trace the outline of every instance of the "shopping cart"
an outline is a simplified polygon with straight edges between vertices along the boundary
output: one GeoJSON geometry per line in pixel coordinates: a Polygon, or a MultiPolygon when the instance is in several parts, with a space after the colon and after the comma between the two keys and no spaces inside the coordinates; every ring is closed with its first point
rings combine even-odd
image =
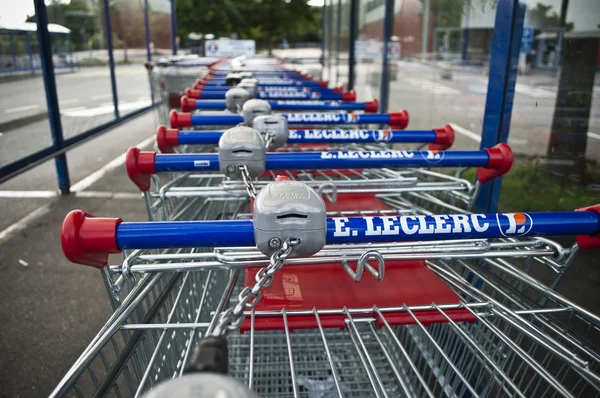
{"type": "Polygon", "coordinates": [[[136,295],[130,293],[51,395],[141,395],[160,383],[193,372],[172,382],[189,386],[211,380],[225,389],[231,380],[211,373],[227,373],[262,396],[493,396],[595,396],[600,390],[597,341],[600,318],[564,298],[514,264],[519,258],[542,268],[575,255],[577,245],[569,250],[541,236],[574,234],[582,250],[600,247],[600,205],[572,213],[508,213],[463,215],[344,217],[325,219],[325,206],[316,193],[298,182],[278,181],[261,191],[254,204],[254,221],[125,223],[117,219],[97,219],[78,211],[70,213],[63,226],[63,248],[70,261],[106,268],[123,277],[139,276],[136,295]],[[108,254],[127,249],[123,264],[106,267],[108,254]],[[357,279],[361,267],[369,272],[357,279]],[[160,295],[152,294],[161,282],[160,295]],[[200,253],[201,247],[216,247],[200,253]]]}
{"type": "Polygon", "coordinates": [[[167,123],[170,110],[179,106],[179,100],[181,95],[188,86],[190,82],[201,76],[206,75],[209,71],[210,66],[215,64],[219,60],[214,58],[194,58],[176,57],[169,59],[164,59],[156,63],[146,63],[145,66],[148,72],[152,97],[155,103],[161,103],[158,107],[158,119],[160,124],[167,123]]]}
{"type": "MultiPolygon", "coordinates": [[[[448,150],[454,142],[454,131],[450,125],[428,130],[359,129],[288,129],[286,119],[278,115],[265,115],[255,118],[252,126],[266,139],[265,144],[268,149],[275,150],[300,150],[307,149],[317,151],[327,151],[345,148],[353,150],[378,150],[389,149],[389,145],[402,143],[421,144],[429,144],[429,150],[448,150]]],[[[210,152],[210,148],[217,150],[219,141],[224,131],[206,130],[184,130],[170,129],[165,126],[161,125],[157,129],[156,140],[158,149],[163,153],[189,153],[210,152]]]]}
{"type": "MultiPolygon", "coordinates": [[[[362,102],[327,101],[315,100],[289,100],[267,101],[273,111],[334,111],[338,110],[353,111],[363,111],[367,113],[376,113],[379,105],[377,100],[362,102]]],[[[180,100],[180,108],[182,112],[188,112],[196,110],[223,110],[227,108],[226,100],[200,100],[201,96],[201,92],[197,90],[185,89],[185,95],[180,100]]]]}

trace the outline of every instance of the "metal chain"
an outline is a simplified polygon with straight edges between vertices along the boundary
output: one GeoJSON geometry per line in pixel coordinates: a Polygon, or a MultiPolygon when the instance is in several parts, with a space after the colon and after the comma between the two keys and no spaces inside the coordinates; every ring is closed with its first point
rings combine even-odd
{"type": "Polygon", "coordinates": [[[244,311],[253,309],[259,302],[262,296],[261,290],[270,287],[275,278],[274,274],[282,268],[287,257],[291,254],[293,247],[300,242],[299,239],[291,238],[287,238],[283,243],[279,249],[270,257],[270,264],[257,272],[255,276],[256,282],[254,286],[248,286],[243,289],[238,296],[238,302],[235,307],[229,308],[220,314],[219,320],[212,333],[213,336],[219,336],[224,335],[231,326],[238,327],[244,318],[244,311]]]}
{"type": "Polygon", "coordinates": [[[257,195],[257,191],[252,181],[252,179],[250,175],[246,165],[238,166],[241,173],[245,187],[249,196],[254,199],[257,195]]]}
{"type": "Polygon", "coordinates": [[[265,141],[265,146],[267,150],[269,149],[273,141],[274,135],[274,134],[267,132],[267,134],[265,136],[266,140],[265,141]]]}

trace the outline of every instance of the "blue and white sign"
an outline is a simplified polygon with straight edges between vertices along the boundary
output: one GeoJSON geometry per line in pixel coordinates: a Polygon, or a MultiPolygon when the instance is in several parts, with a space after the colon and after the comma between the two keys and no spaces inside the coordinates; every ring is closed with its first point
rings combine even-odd
{"type": "Polygon", "coordinates": [[[521,53],[525,53],[527,54],[532,52],[533,32],[533,28],[528,27],[524,27],[523,29],[521,41],[521,46],[520,51],[521,53]]]}
{"type": "Polygon", "coordinates": [[[206,40],[205,45],[206,55],[216,57],[225,57],[248,56],[255,55],[256,49],[255,40],[235,40],[222,38],[217,40],[206,40]]]}

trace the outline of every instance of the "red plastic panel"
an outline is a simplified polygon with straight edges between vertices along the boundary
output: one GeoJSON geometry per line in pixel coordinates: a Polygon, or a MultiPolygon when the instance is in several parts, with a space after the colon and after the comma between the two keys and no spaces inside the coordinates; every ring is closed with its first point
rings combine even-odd
{"type": "MultiPolygon", "coordinates": [[[[263,297],[256,307],[256,311],[280,311],[283,307],[287,310],[340,309],[346,306],[350,308],[389,307],[428,305],[434,302],[438,304],[457,304],[461,299],[448,287],[426,266],[424,261],[397,261],[387,260],[385,269],[386,275],[382,281],[377,281],[366,269],[360,282],[356,283],[347,275],[340,264],[320,264],[301,266],[288,266],[276,274],[273,284],[263,292],[263,297]]],[[[255,330],[279,330],[284,328],[282,315],[267,317],[259,316],[255,317],[255,330]]],[[[317,328],[315,316],[301,316],[288,315],[288,322],[290,329],[317,328]]],[[[445,317],[435,310],[414,312],[418,319],[425,324],[446,322],[445,317]]],[[[386,313],[385,317],[390,325],[411,324],[415,322],[408,313],[399,311],[398,313],[386,313]]],[[[344,329],[344,315],[320,315],[323,327],[344,329]]],[[[465,308],[445,312],[454,320],[472,322],[476,319],[465,308]]],[[[259,268],[249,268],[245,274],[245,286],[253,286],[255,282],[255,275],[259,268]]],[[[241,328],[242,332],[250,330],[250,318],[244,321],[241,328]]],[[[361,315],[352,315],[357,319],[361,315]]],[[[353,268],[357,265],[350,263],[353,268]]]]}

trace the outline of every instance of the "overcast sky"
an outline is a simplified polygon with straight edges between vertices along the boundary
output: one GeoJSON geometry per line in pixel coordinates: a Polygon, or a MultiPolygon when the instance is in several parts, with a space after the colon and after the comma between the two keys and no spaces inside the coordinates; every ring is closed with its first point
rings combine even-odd
{"type": "Polygon", "coordinates": [[[34,14],[34,6],[32,0],[0,0],[0,23],[15,23],[24,22],[27,16],[34,14]]]}

